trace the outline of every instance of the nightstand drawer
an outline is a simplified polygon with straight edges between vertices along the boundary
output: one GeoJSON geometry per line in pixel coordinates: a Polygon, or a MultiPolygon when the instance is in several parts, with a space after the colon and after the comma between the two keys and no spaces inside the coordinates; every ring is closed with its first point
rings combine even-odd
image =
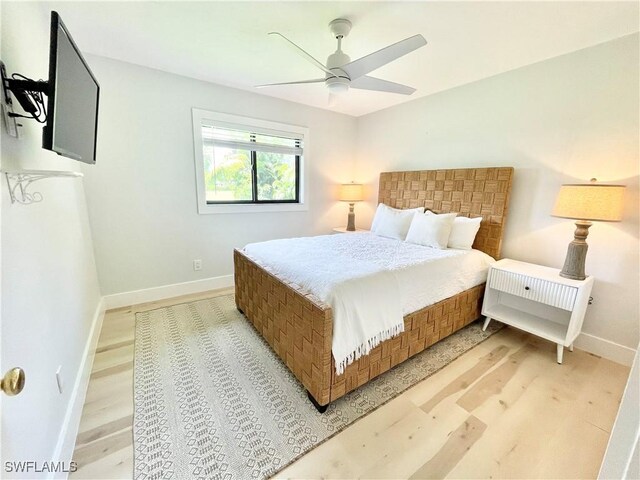
{"type": "Polygon", "coordinates": [[[490,279],[489,284],[490,288],[541,303],[569,311],[573,310],[578,289],[574,287],[516,273],[497,269],[491,269],[490,279]]]}

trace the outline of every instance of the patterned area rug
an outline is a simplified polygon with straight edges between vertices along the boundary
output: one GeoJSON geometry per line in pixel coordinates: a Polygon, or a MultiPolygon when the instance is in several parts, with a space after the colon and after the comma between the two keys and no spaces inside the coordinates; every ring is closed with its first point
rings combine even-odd
{"type": "Polygon", "coordinates": [[[387,402],[408,388],[437,371],[499,329],[494,321],[485,333],[477,321],[330,405],[325,414],[319,414],[307,398],[305,390],[236,308],[233,294],[136,314],[134,385],[134,478],[226,478],[261,479],[273,475],[299,457],[360,418],[387,402]]]}

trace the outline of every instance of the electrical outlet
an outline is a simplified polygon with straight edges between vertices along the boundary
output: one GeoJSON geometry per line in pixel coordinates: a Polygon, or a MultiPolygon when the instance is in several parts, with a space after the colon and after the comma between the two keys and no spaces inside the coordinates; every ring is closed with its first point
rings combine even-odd
{"type": "Polygon", "coordinates": [[[198,271],[202,270],[202,260],[200,259],[197,259],[193,260],[193,267],[194,271],[198,271]]]}
{"type": "Polygon", "coordinates": [[[63,391],[63,382],[61,372],[62,367],[63,366],[59,365],[56,371],[56,380],[59,393],[62,393],[63,391]]]}

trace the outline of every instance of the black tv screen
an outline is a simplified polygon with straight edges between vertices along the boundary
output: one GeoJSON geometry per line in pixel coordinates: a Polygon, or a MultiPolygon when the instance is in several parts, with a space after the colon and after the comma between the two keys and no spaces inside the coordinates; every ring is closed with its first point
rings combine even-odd
{"type": "Polygon", "coordinates": [[[99,95],[99,85],[57,12],[51,11],[51,27],[48,104],[47,122],[43,131],[43,148],[51,150],[59,154],[73,159],[92,164],[96,162],[97,123],[99,95]]]}

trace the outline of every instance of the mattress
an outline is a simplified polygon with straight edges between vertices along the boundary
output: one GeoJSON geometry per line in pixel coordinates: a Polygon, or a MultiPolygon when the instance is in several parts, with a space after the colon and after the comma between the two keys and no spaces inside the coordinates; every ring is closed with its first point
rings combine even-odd
{"type": "Polygon", "coordinates": [[[474,250],[435,249],[367,233],[350,233],[346,234],[276,240],[246,245],[244,252],[247,256],[284,282],[297,284],[304,291],[315,296],[331,308],[333,324],[332,351],[337,375],[341,375],[347,366],[380,344],[404,331],[404,316],[487,281],[488,267],[494,260],[485,253],[474,250]]]}
{"type": "Polygon", "coordinates": [[[332,288],[339,283],[367,276],[375,272],[390,272],[396,280],[400,304],[403,316],[486,282],[489,265],[496,260],[479,250],[436,249],[383,237],[367,232],[354,233],[284,239],[248,244],[243,251],[253,260],[284,281],[295,283],[324,302],[329,304],[332,288]]]}

